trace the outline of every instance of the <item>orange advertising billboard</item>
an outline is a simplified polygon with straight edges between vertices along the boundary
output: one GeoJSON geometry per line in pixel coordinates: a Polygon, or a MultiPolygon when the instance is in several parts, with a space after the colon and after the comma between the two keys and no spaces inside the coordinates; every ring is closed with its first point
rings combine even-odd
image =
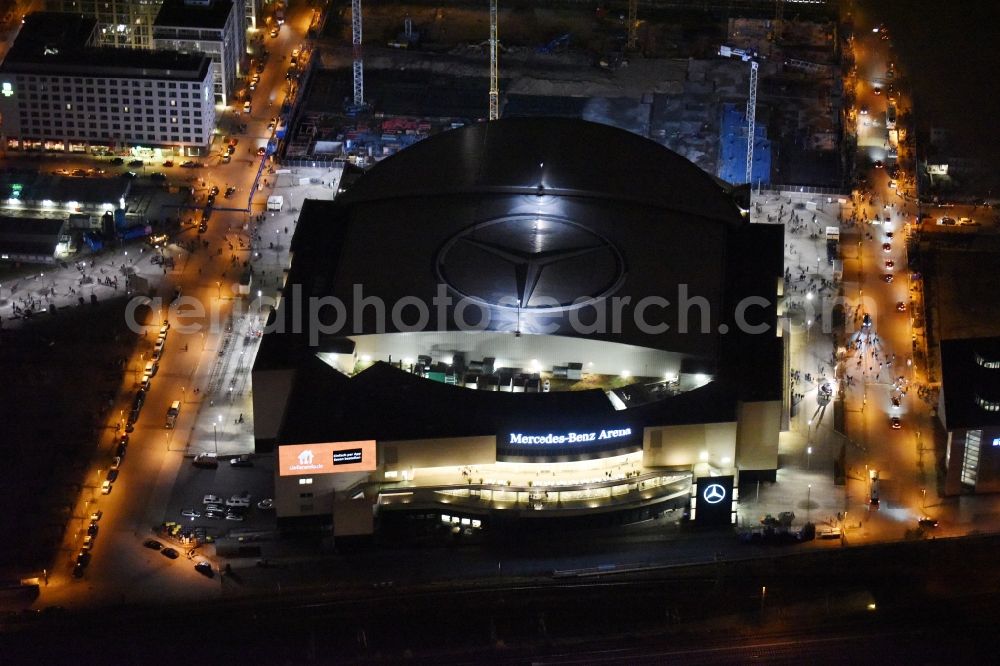
{"type": "Polygon", "coordinates": [[[374,471],[376,467],[376,442],[372,440],[362,440],[345,442],[284,445],[279,447],[279,476],[308,475],[368,471],[374,471]]]}

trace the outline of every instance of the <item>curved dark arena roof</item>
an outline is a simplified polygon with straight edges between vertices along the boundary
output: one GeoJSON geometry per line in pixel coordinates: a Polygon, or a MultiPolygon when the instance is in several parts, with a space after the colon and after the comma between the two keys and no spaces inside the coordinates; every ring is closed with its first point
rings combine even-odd
{"type": "MultiPolygon", "coordinates": [[[[293,259],[274,327],[284,332],[266,334],[255,363],[254,373],[283,368],[297,370],[277,443],[375,437],[381,440],[490,434],[512,423],[588,420],[615,412],[601,391],[512,394],[440,385],[381,363],[349,379],[317,358],[316,351],[354,350],[353,336],[405,332],[388,320],[376,326],[376,308],[363,304],[381,298],[385,311],[407,299],[433,304],[444,288],[451,297],[470,299],[491,314],[488,330],[525,340],[534,335],[568,336],[630,345],[679,355],[714,378],[704,389],[631,407],[620,415],[637,425],[729,421],[739,400],[781,399],[781,338],[777,337],[776,291],[783,274],[783,226],[748,223],[721,185],[694,165],[656,143],[618,129],[575,119],[506,119],[448,131],[418,143],[377,164],[334,201],[305,201],[292,244],[293,259]],[[315,336],[301,316],[311,308],[306,304],[288,305],[297,295],[337,300],[345,307],[321,312],[323,333],[315,336]],[[654,332],[636,322],[637,303],[652,297],[669,300],[670,306],[646,309],[671,328],[654,332]],[[623,303],[619,326],[597,331],[580,331],[595,320],[592,313],[614,301],[623,303]],[[765,334],[746,334],[735,325],[736,305],[748,296],[765,300],[748,314],[749,323],[766,325],[765,334]],[[686,308],[696,317],[687,331],[677,325],[681,287],[691,299],[703,299],[708,320],[697,305],[686,308]]],[[[432,315],[419,331],[460,331],[456,306],[450,306],[443,317],[432,315]]]]}
{"type": "Polygon", "coordinates": [[[469,194],[538,194],[540,184],[546,194],[591,197],[639,203],[710,218],[736,225],[743,223],[736,206],[713,178],[684,158],[654,142],[627,131],[605,125],[579,120],[551,118],[515,118],[476,124],[441,134],[416,144],[376,164],[343,198],[345,203],[412,197],[469,194]]]}

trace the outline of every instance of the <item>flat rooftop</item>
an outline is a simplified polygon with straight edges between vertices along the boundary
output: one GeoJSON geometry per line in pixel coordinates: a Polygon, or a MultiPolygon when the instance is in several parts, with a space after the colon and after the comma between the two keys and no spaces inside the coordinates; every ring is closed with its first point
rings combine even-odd
{"type": "Polygon", "coordinates": [[[220,29],[224,28],[229,15],[233,7],[233,0],[211,0],[206,3],[190,3],[183,0],[165,0],[154,22],[154,27],[175,27],[220,29]]]}
{"type": "Polygon", "coordinates": [[[174,51],[97,47],[92,45],[91,40],[96,24],[94,19],[79,15],[50,12],[37,12],[27,16],[17,37],[0,67],[0,71],[12,73],[50,74],[95,77],[194,80],[204,80],[212,61],[203,54],[187,54],[174,51]]]}

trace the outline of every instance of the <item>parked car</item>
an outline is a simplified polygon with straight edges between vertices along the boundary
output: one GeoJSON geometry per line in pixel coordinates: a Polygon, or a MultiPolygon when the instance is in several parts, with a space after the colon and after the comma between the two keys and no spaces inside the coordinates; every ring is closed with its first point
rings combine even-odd
{"type": "Polygon", "coordinates": [[[124,164],[124,159],[120,157],[115,157],[110,160],[110,164],[117,166],[124,164]]]}
{"type": "Polygon", "coordinates": [[[179,555],[178,551],[173,548],[163,548],[160,552],[162,555],[170,559],[178,559],[179,555]]]}
{"type": "Polygon", "coordinates": [[[212,510],[206,510],[202,517],[210,519],[220,519],[225,517],[225,512],[212,510]]]}
{"type": "Polygon", "coordinates": [[[143,546],[147,548],[155,550],[159,550],[163,547],[161,543],[155,540],[150,539],[143,542],[143,546]]]}
{"type": "Polygon", "coordinates": [[[131,161],[127,164],[131,167],[142,167],[144,164],[142,160],[136,159],[131,161]]]}
{"type": "Polygon", "coordinates": [[[219,496],[212,494],[206,494],[203,498],[203,504],[221,504],[223,500],[219,496]]]}
{"type": "Polygon", "coordinates": [[[253,462],[248,454],[244,454],[231,459],[230,458],[230,463],[231,467],[253,467],[253,462]]]}
{"type": "Polygon", "coordinates": [[[162,163],[164,167],[173,167],[175,163],[171,160],[166,160],[162,163]]]}
{"type": "Polygon", "coordinates": [[[102,494],[109,495],[112,489],[112,481],[106,480],[102,483],[101,490],[102,494]]]}
{"type": "Polygon", "coordinates": [[[208,561],[203,560],[196,563],[194,567],[197,572],[210,578],[214,577],[214,570],[212,566],[208,561]]]}
{"type": "Polygon", "coordinates": [[[918,525],[923,528],[928,528],[932,529],[937,527],[939,523],[936,519],[924,516],[918,520],[918,525]]]}
{"type": "Polygon", "coordinates": [[[897,430],[902,428],[902,424],[899,417],[893,416],[890,420],[891,428],[897,430]]]}
{"type": "Polygon", "coordinates": [[[259,501],[257,504],[258,509],[264,510],[268,510],[273,508],[273,499],[267,498],[259,501]]]}
{"type": "Polygon", "coordinates": [[[199,518],[202,514],[198,511],[194,509],[184,509],[180,512],[182,516],[192,518],[199,518]]]}
{"type": "Polygon", "coordinates": [[[89,517],[92,522],[100,521],[103,515],[103,510],[96,510],[91,513],[89,517]]]}
{"type": "Polygon", "coordinates": [[[226,189],[224,197],[229,198],[236,192],[236,188],[232,186],[231,186],[226,189]]]}
{"type": "Polygon", "coordinates": [[[230,512],[225,515],[225,520],[236,521],[243,521],[244,517],[242,514],[230,512]]]}
{"type": "Polygon", "coordinates": [[[88,524],[87,534],[91,536],[96,536],[99,530],[99,527],[96,521],[92,521],[88,524]]]}

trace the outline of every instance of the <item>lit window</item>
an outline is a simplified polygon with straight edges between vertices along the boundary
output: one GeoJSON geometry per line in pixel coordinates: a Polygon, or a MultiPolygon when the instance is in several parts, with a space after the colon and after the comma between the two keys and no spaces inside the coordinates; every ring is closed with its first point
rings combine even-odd
{"type": "Polygon", "coordinates": [[[308,478],[303,478],[299,479],[299,485],[310,485],[313,483],[313,479],[310,477],[308,478]]]}

